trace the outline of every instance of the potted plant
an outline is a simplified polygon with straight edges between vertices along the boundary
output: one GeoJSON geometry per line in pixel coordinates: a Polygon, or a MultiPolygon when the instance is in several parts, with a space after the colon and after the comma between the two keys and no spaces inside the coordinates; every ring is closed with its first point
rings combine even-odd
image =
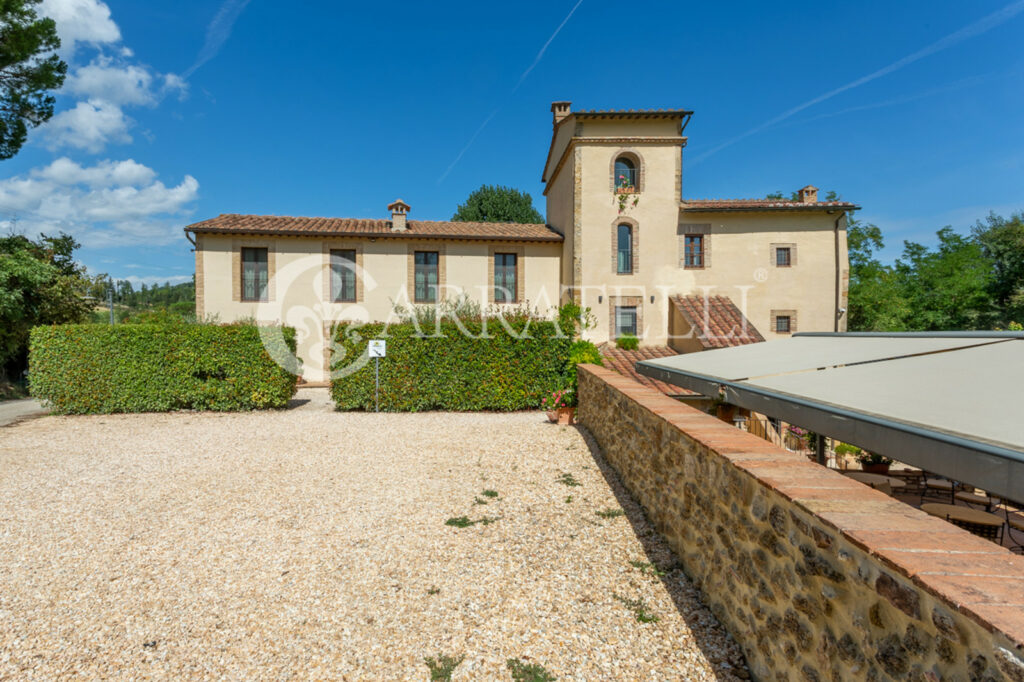
{"type": "Polygon", "coordinates": [[[890,467],[894,460],[876,453],[871,453],[866,451],[862,451],[855,456],[864,471],[868,473],[880,474],[884,475],[888,473],[890,467]]]}
{"type": "Polygon", "coordinates": [[[568,425],[574,423],[576,407],[576,393],[571,389],[567,388],[558,390],[543,398],[541,406],[546,412],[550,422],[562,425],[568,425]]]}

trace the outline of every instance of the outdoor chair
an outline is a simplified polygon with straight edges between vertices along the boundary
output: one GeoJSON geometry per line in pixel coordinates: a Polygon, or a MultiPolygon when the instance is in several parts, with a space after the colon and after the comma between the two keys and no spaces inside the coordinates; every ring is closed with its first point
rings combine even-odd
{"type": "Polygon", "coordinates": [[[1024,505],[1003,499],[1001,506],[1003,507],[1007,521],[1007,538],[1011,544],[1010,550],[1019,553],[1024,554],[1024,539],[1024,505]],[[1015,534],[1020,533],[1020,538],[1015,534]],[[1011,513],[1011,506],[1014,507],[1011,513]]]}
{"type": "Polygon", "coordinates": [[[991,511],[995,505],[999,503],[999,499],[986,495],[975,493],[971,493],[964,491],[959,491],[954,494],[955,500],[963,502],[968,505],[982,506],[985,511],[991,511]]]}
{"type": "Polygon", "coordinates": [[[925,486],[925,472],[918,470],[902,469],[900,470],[890,470],[886,475],[903,481],[906,485],[899,492],[903,494],[912,495],[920,495],[924,492],[925,486]]]}
{"type": "Polygon", "coordinates": [[[955,482],[945,479],[930,477],[926,477],[924,487],[921,493],[921,500],[924,501],[926,497],[947,501],[951,504],[955,503],[954,495],[956,486],[955,482]]]}

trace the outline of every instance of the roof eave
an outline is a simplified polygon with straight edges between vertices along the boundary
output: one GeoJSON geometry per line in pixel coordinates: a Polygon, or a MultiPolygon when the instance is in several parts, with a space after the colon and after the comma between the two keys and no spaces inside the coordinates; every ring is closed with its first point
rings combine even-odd
{"type": "Polygon", "coordinates": [[[483,235],[462,235],[435,233],[383,232],[376,233],[355,231],[314,232],[299,230],[263,230],[210,228],[192,225],[184,227],[184,231],[196,234],[251,235],[268,236],[287,236],[316,238],[335,237],[355,237],[369,239],[385,238],[404,239],[430,239],[464,241],[515,241],[545,243],[560,243],[564,241],[564,236],[552,230],[552,234],[543,236],[483,235]]]}
{"type": "Polygon", "coordinates": [[[826,206],[816,206],[812,205],[800,206],[701,206],[688,206],[684,203],[680,205],[680,211],[691,212],[795,212],[814,211],[837,212],[855,211],[861,209],[859,205],[826,206]]]}

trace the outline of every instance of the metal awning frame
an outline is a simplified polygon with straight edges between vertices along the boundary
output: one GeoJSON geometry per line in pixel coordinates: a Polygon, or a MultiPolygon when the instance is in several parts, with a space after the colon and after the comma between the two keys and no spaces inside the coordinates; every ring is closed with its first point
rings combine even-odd
{"type": "MultiPolygon", "coordinates": [[[[979,487],[995,495],[1024,503],[1024,453],[986,441],[968,439],[957,435],[824,402],[808,400],[794,395],[688,371],[666,368],[643,360],[636,365],[638,373],[663,382],[683,387],[743,408],[762,413],[934,473],[979,487]]],[[[851,334],[820,333],[805,336],[855,336],[851,334]]],[[[1019,333],[1009,333],[1006,337],[1019,338],[1019,333]]]]}

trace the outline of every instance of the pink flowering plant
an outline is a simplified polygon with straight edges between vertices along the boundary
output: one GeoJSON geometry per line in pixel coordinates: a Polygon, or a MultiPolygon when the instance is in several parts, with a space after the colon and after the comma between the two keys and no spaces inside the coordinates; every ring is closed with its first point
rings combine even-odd
{"type": "Polygon", "coordinates": [[[570,388],[555,391],[543,398],[541,404],[542,409],[549,411],[554,411],[560,408],[573,407],[576,405],[576,393],[570,388]]]}

